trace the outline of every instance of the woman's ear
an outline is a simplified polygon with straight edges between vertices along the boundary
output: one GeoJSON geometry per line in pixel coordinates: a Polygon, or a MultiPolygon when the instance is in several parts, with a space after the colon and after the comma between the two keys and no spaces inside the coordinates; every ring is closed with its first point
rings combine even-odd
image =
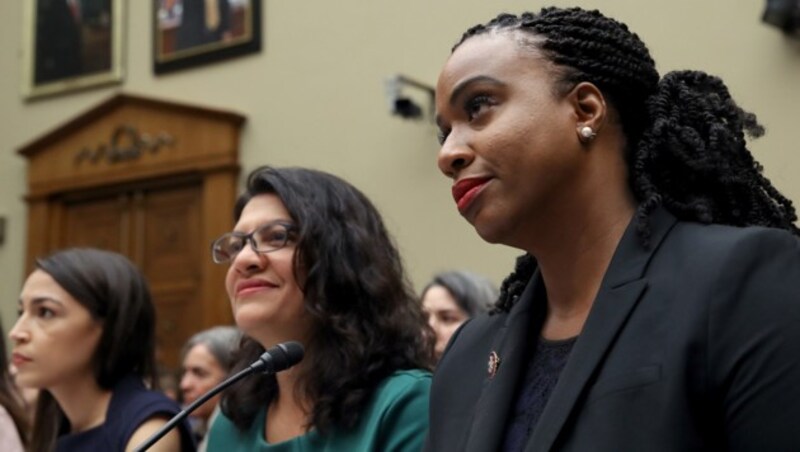
{"type": "Polygon", "coordinates": [[[576,132],[581,142],[586,143],[592,141],[601,130],[606,121],[607,111],[606,103],[602,93],[594,84],[587,82],[581,82],[574,87],[567,96],[570,101],[573,108],[573,112],[576,119],[576,132]]]}

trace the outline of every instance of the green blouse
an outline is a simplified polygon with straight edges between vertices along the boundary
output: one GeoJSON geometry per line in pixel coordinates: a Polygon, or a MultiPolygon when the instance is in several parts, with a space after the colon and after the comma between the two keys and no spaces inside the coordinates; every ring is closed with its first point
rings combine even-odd
{"type": "Polygon", "coordinates": [[[422,448],[428,425],[428,405],[431,376],[429,372],[418,370],[397,371],[377,387],[372,399],[366,406],[356,427],[346,431],[334,430],[324,437],[313,431],[280,443],[271,444],[266,442],[264,432],[266,408],[261,409],[249,429],[241,431],[222,413],[216,418],[209,432],[208,452],[266,451],[274,452],[419,452],[422,448]]]}

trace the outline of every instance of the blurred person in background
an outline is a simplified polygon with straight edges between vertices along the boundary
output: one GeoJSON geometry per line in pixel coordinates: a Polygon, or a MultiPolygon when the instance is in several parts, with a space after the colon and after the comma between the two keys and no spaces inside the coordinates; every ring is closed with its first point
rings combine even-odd
{"type": "Polygon", "coordinates": [[[453,333],[468,319],[482,313],[486,312],[497,299],[498,295],[498,290],[488,279],[480,275],[466,271],[449,271],[436,274],[423,290],[421,297],[423,308],[428,316],[428,322],[436,336],[435,352],[437,361],[440,359],[453,333]]]}
{"type": "MultiPolygon", "coordinates": [[[[188,406],[219,384],[228,376],[234,364],[234,356],[241,340],[241,332],[234,326],[218,326],[197,333],[188,340],[182,349],[182,376],[180,380],[180,390],[184,405],[188,406]]],[[[195,409],[191,415],[193,432],[199,444],[198,450],[205,450],[205,443],[204,439],[209,425],[218,411],[218,404],[221,396],[219,393],[195,409]]]]}

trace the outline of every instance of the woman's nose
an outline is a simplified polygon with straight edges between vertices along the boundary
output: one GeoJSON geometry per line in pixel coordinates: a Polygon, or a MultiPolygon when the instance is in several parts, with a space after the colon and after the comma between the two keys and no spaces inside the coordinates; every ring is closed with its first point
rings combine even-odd
{"type": "Polygon", "coordinates": [[[440,171],[447,176],[454,179],[458,177],[459,171],[470,165],[474,159],[474,153],[471,148],[451,132],[440,149],[437,161],[440,171]]]}
{"type": "Polygon", "coordinates": [[[263,269],[266,264],[267,259],[265,253],[259,253],[252,247],[250,243],[247,243],[232,260],[231,265],[235,267],[240,273],[247,273],[257,271],[263,269]]]}
{"type": "Polygon", "coordinates": [[[187,375],[189,374],[186,374],[181,378],[179,386],[180,390],[184,392],[188,390],[190,388],[191,384],[191,378],[187,375]]]}
{"type": "Polygon", "coordinates": [[[9,338],[15,343],[20,343],[26,341],[29,337],[29,335],[22,324],[22,318],[19,318],[12,328],[9,332],[9,338]]]}
{"type": "Polygon", "coordinates": [[[431,315],[428,320],[428,323],[430,327],[438,337],[439,334],[438,330],[439,325],[433,315],[431,315]]]}

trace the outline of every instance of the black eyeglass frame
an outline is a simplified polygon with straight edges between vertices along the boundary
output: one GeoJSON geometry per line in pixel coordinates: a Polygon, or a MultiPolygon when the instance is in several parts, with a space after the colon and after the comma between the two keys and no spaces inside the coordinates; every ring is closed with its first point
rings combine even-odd
{"type": "Polygon", "coordinates": [[[245,243],[249,244],[252,250],[257,253],[262,254],[279,250],[285,247],[291,240],[295,240],[298,229],[296,225],[290,222],[282,220],[276,220],[259,226],[249,233],[244,233],[236,231],[226,233],[214,240],[211,244],[211,253],[212,261],[217,264],[224,264],[232,262],[236,257],[244,248],[245,243]],[[268,228],[274,227],[275,225],[283,226],[286,233],[285,240],[279,246],[266,249],[259,249],[254,236],[268,228]],[[220,243],[233,237],[238,238],[242,246],[239,250],[234,253],[229,253],[230,257],[226,259],[218,259],[216,251],[220,243]]]}

